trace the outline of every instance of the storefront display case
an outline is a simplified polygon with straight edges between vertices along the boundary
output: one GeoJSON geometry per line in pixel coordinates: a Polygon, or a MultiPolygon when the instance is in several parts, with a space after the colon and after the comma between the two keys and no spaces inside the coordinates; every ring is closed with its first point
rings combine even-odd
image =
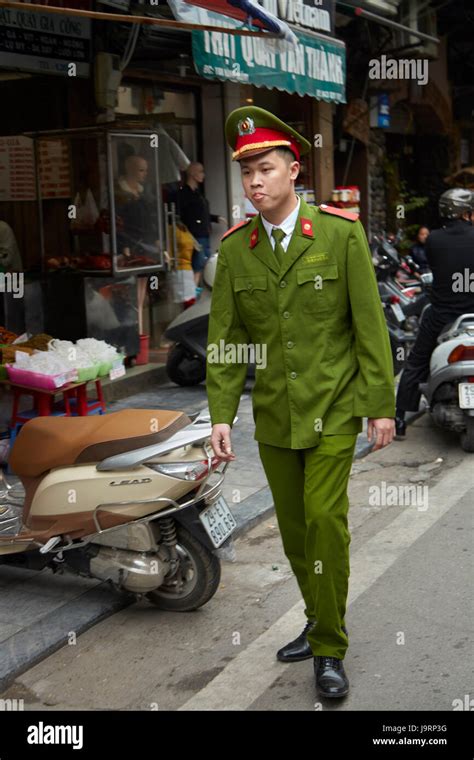
{"type": "Polygon", "coordinates": [[[150,273],[164,268],[167,232],[163,219],[160,191],[158,134],[152,130],[129,130],[106,127],[88,127],[83,129],[35,133],[34,135],[40,227],[39,233],[44,271],[75,270],[91,275],[126,276],[130,274],[150,273]]]}
{"type": "Polygon", "coordinates": [[[115,122],[110,125],[30,133],[34,148],[38,218],[38,242],[41,253],[41,262],[44,322],[55,336],[66,339],[85,337],[101,338],[123,349],[128,356],[135,356],[139,349],[148,276],[166,269],[170,235],[175,227],[163,202],[160,169],[159,130],[115,122]],[[124,314],[125,300],[129,307],[124,314]]]}

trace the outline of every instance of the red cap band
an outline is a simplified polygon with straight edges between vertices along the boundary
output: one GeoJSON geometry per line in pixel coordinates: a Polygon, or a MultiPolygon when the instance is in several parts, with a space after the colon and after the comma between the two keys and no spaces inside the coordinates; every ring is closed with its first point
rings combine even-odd
{"type": "Polygon", "coordinates": [[[261,127],[257,127],[253,133],[237,137],[235,148],[232,159],[242,158],[254,151],[262,152],[277,147],[287,147],[291,149],[295,155],[296,160],[300,161],[300,155],[299,144],[291,134],[271,129],[261,127]]]}

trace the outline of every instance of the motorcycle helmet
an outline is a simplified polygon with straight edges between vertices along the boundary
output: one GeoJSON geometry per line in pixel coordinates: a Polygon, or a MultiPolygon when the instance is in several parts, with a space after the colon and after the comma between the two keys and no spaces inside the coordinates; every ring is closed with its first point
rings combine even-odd
{"type": "Polygon", "coordinates": [[[457,219],[466,211],[470,212],[474,210],[474,192],[468,189],[462,188],[451,188],[442,194],[439,199],[438,207],[440,216],[449,219],[457,219]]]}

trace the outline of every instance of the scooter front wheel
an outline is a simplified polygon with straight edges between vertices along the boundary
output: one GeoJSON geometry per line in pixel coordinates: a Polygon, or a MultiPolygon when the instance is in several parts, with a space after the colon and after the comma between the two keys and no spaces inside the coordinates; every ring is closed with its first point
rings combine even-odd
{"type": "Polygon", "coordinates": [[[214,596],[220,583],[221,567],[219,558],[201,543],[182,526],[177,526],[177,548],[180,560],[177,572],[173,577],[166,579],[160,587],[146,595],[149,601],[158,607],[164,610],[181,612],[192,611],[204,605],[214,596]]]}
{"type": "Polygon", "coordinates": [[[191,386],[196,385],[204,381],[206,374],[206,367],[205,362],[200,356],[194,356],[179,343],[172,347],[168,355],[166,368],[168,376],[175,383],[182,386],[191,386]]]}

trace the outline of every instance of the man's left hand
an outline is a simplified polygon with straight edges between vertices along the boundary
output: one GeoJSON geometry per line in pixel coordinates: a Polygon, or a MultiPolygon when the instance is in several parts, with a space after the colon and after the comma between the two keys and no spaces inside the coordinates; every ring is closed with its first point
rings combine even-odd
{"type": "Polygon", "coordinates": [[[392,418],[368,418],[367,435],[369,442],[375,439],[375,444],[371,451],[375,451],[384,447],[391,443],[394,437],[395,431],[395,420],[392,418]]]}

